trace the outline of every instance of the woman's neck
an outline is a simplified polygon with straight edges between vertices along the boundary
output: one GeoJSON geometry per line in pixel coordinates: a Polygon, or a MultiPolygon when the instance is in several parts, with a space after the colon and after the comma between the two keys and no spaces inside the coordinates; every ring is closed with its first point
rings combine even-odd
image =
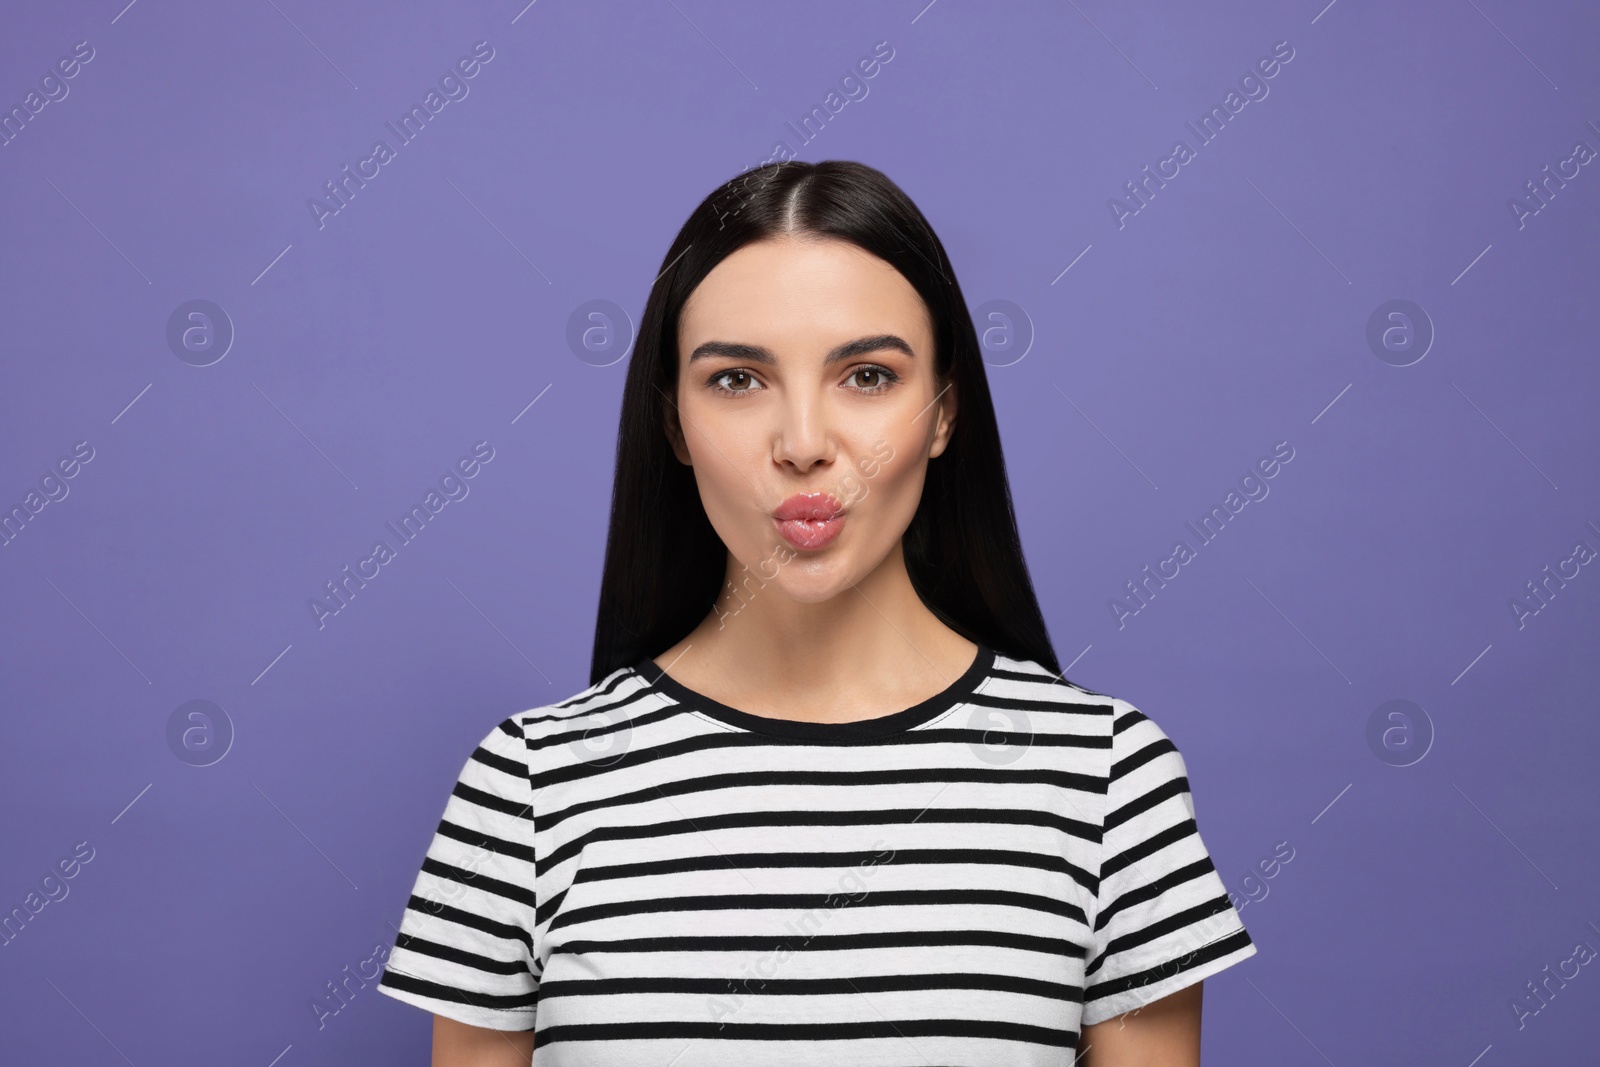
{"type": "Polygon", "coordinates": [[[726,584],[715,608],[692,633],[652,659],[681,684],[731,707],[752,713],[795,720],[837,722],[877,717],[907,708],[947,688],[972,664],[978,646],[943,623],[917,596],[898,551],[871,573],[824,602],[800,603],[737,564],[742,584],[726,584]]]}

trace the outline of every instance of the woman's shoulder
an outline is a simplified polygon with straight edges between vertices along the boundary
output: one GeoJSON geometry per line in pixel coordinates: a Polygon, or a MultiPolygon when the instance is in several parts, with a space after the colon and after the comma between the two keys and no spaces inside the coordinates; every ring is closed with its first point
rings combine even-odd
{"type": "Polygon", "coordinates": [[[987,689],[994,694],[1008,696],[1018,700],[1034,700],[1071,705],[1081,708],[1098,710],[1103,714],[1121,714],[1124,708],[1132,707],[1127,702],[1110,694],[1094,690],[1068,679],[1064,672],[1058,674],[1033,659],[1009,656],[997,651],[990,672],[990,683],[987,689]]]}
{"type": "Polygon", "coordinates": [[[649,687],[647,680],[631,667],[620,667],[594,683],[563,698],[524,708],[502,718],[489,729],[478,749],[492,755],[526,761],[529,752],[562,735],[584,736],[604,727],[608,721],[619,722],[625,718],[627,708],[649,687]]]}
{"type": "Polygon", "coordinates": [[[1026,709],[1031,701],[1041,702],[1041,706],[1058,706],[1063,710],[1092,716],[1100,720],[1111,736],[1113,749],[1120,755],[1123,751],[1144,750],[1153,743],[1172,748],[1172,742],[1160,725],[1136,704],[1120,696],[1092,689],[1054,672],[1032,659],[1010,657],[997,652],[987,693],[1000,700],[1011,699],[1026,709]]]}

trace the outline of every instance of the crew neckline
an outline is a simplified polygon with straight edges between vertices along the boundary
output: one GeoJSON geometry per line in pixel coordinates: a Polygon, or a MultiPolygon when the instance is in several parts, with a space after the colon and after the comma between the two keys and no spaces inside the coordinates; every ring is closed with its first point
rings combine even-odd
{"type": "Polygon", "coordinates": [[[789,739],[845,742],[880,739],[903,733],[931,720],[967,699],[988,675],[995,661],[995,651],[982,642],[976,642],[978,647],[972,663],[948,686],[936,694],[906,709],[880,716],[845,722],[817,722],[770,717],[736,709],[688,687],[670,676],[647,655],[632,665],[632,670],[652,687],[686,708],[747,732],[789,739]]]}

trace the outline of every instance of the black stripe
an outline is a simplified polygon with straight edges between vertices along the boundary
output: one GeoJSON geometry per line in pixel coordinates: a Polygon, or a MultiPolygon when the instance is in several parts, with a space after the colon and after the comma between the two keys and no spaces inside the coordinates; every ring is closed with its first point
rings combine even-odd
{"type": "Polygon", "coordinates": [[[1110,777],[1111,782],[1118,781],[1136,769],[1165,754],[1178,751],[1169,737],[1163,737],[1144,746],[1140,749],[1117,761],[1111,766],[1110,777]]]}
{"type": "Polygon", "coordinates": [[[431,858],[424,858],[421,870],[437,877],[499,896],[523,906],[531,908],[535,906],[535,895],[532,887],[525,887],[489,877],[481,873],[467,871],[431,858]]]}
{"type": "Polygon", "coordinates": [[[500,995],[464,990],[418,978],[387,967],[380,980],[380,986],[386,986],[447,1002],[508,1011],[524,1010],[530,1012],[529,1021],[533,1021],[533,1013],[536,1009],[537,991],[524,994],[500,995]]]}
{"type": "Polygon", "coordinates": [[[1099,873],[1101,880],[1106,879],[1127,867],[1135,865],[1164,848],[1198,833],[1194,819],[1186,818],[1180,822],[1103,861],[1099,873]]]}
{"type": "Polygon", "coordinates": [[[529,973],[526,963],[520,960],[502,961],[422,938],[418,936],[402,933],[396,941],[396,947],[477,970],[488,974],[507,975],[529,973]]]}
{"type": "Polygon", "coordinates": [[[666,994],[724,996],[845,995],[903,991],[984,990],[1014,993],[1067,1002],[1082,1002],[1082,990],[1076,985],[1004,974],[944,973],[879,975],[811,979],[751,978],[748,982],[726,978],[634,977],[610,979],[586,979],[545,982],[539,989],[541,1001],[554,997],[631,994],[666,994]]]}
{"type": "Polygon", "coordinates": [[[531,932],[521,925],[501,923],[455,907],[413,895],[408,899],[407,910],[471,928],[498,938],[522,942],[531,955],[533,951],[533,941],[531,932]]]}
{"type": "Polygon", "coordinates": [[[997,664],[989,671],[992,677],[1005,679],[1071,686],[1066,680],[1054,674],[1044,671],[1042,667],[1037,671],[1030,671],[1007,668],[997,664]]]}
{"type": "MultiPolygon", "coordinates": [[[[644,747],[635,745],[627,751],[626,762],[632,770],[660,760],[725,748],[746,749],[791,748],[795,742],[761,733],[727,732],[715,734],[701,733],[644,747]]],[[[977,746],[994,739],[982,726],[970,728],[938,728],[910,730],[873,741],[873,747],[950,745],[977,746]]],[[[553,786],[609,773],[618,765],[614,754],[604,754],[588,762],[578,759],[545,769],[534,770],[529,776],[536,795],[553,786]]],[[[1034,731],[1030,736],[1019,735],[1017,743],[1044,748],[1077,748],[1093,750],[1110,750],[1111,738],[1101,735],[1053,734],[1034,731]]],[[[614,724],[618,728],[600,727],[587,734],[591,738],[622,730],[626,724],[614,724]]],[[[583,731],[563,735],[556,739],[582,746],[583,731]]],[[[1104,777],[1094,775],[1094,792],[1104,793],[1104,777]]],[[[674,705],[664,711],[676,715],[689,714],[688,708],[674,705]]]]}
{"type": "Polygon", "coordinates": [[[796,937],[777,937],[770,935],[685,935],[601,940],[567,940],[558,951],[579,955],[606,953],[689,952],[744,952],[767,953],[803,948],[813,951],[851,951],[905,947],[997,947],[1046,955],[1085,958],[1086,947],[1060,938],[993,930],[914,930],[910,931],[874,931],[846,934],[813,934],[796,937]]]}
{"type": "Polygon", "coordinates": [[[1069,680],[1062,674],[1050,672],[1039,663],[1029,660],[1020,661],[1037,669],[1030,671],[1008,669],[997,666],[991,669],[991,676],[1013,680],[1036,682],[1062,686],[1086,695],[1104,697],[1108,700],[1115,700],[1111,695],[1090,689],[1069,680]]]}
{"type": "Polygon", "coordinates": [[[1113,710],[1109,705],[1073,701],[1023,698],[1015,696],[978,692],[968,699],[965,703],[1011,711],[1020,710],[1028,712],[1073,714],[1083,714],[1100,717],[1112,716],[1113,710]]]}
{"type": "Polygon", "coordinates": [[[463,781],[458,781],[452,791],[453,795],[478,806],[516,817],[531,820],[533,816],[531,803],[512,800],[469,786],[463,781]]]}
{"type": "Polygon", "coordinates": [[[528,766],[525,760],[514,760],[491,751],[483,747],[479,747],[474,750],[471,758],[479,763],[512,777],[526,780],[528,776],[528,766]]]}
{"type": "Polygon", "coordinates": [[[1166,800],[1190,792],[1190,786],[1185,775],[1167,781],[1107,814],[1104,824],[1105,829],[1109,831],[1166,800]]]}
{"type": "Polygon", "coordinates": [[[982,765],[958,769],[937,766],[846,771],[756,769],[704,775],[644,786],[629,792],[612,794],[538,813],[539,829],[551,830],[575,815],[651,802],[667,797],[677,797],[745,787],[789,785],[841,787],[860,787],[907,784],[939,784],[959,782],[995,785],[1036,784],[1094,794],[1103,793],[1104,779],[1090,774],[1047,769],[1023,769],[982,765]]]}
{"type": "Polygon", "coordinates": [[[458,841],[476,848],[484,848],[491,852],[519,860],[530,864],[534,862],[535,854],[533,846],[508,841],[472,828],[458,825],[446,819],[442,819],[437,831],[438,835],[458,841]]]}
{"type": "Polygon", "coordinates": [[[579,854],[591,842],[645,840],[681,834],[696,834],[715,829],[791,826],[857,826],[927,824],[987,824],[1046,827],[1067,835],[1098,843],[1100,839],[1099,827],[1050,812],[1026,809],[969,809],[908,808],[831,811],[738,811],[642,825],[598,827],[536,859],[537,876],[579,854]]]}
{"type": "MultiPolygon", "coordinates": [[[[655,877],[698,871],[763,868],[850,868],[866,865],[867,858],[875,854],[871,849],[851,852],[719,853],[700,856],[677,855],[666,859],[607,865],[592,865],[581,868],[572,880],[573,885],[612,878],[655,877]]],[[[1033,868],[1067,875],[1093,893],[1099,885],[1092,874],[1060,856],[998,848],[920,849],[894,849],[892,862],[896,867],[912,865],[983,864],[1033,868]]]]}
{"type": "Polygon", "coordinates": [[[557,708],[570,708],[585,701],[610,694],[616,687],[632,678],[631,670],[627,667],[619,667],[601,681],[577,694],[549,706],[557,708]]]}
{"type": "Polygon", "coordinates": [[[1166,935],[1201,923],[1204,919],[1230,910],[1232,905],[1225,893],[1211,900],[1168,916],[1147,926],[1112,939],[1100,956],[1090,962],[1085,971],[1086,979],[1097,971],[1106,959],[1166,935]]]}
{"type": "Polygon", "coordinates": [[[892,1020],[878,1019],[860,1022],[765,1024],[722,1022],[624,1022],[553,1026],[539,1029],[537,1039],[541,1047],[566,1041],[693,1039],[810,1042],[858,1040],[880,1038],[898,1042],[917,1037],[952,1037],[1011,1041],[1024,1044],[1070,1049],[1076,1046],[1077,1031],[988,1020],[901,1019],[892,1020]]]}
{"type": "MultiPolygon", "coordinates": [[[[990,733],[1002,733],[981,725],[970,728],[939,728],[914,731],[901,737],[888,739],[900,744],[925,744],[933,742],[958,743],[969,745],[983,742],[990,733]]],[[[1110,739],[1101,735],[1063,734],[1033,731],[1018,742],[1040,747],[1059,748],[1107,749],[1111,747],[1110,739]]]]}
{"type": "Polygon", "coordinates": [[[1097,1000],[1155,983],[1200,966],[1239,950],[1253,943],[1246,930],[1242,928],[1235,933],[1191,953],[1152,968],[1094,986],[1086,994],[1085,1004],[1090,1004],[1097,1000]]]}
{"type": "Polygon", "coordinates": [[[563,714],[528,718],[528,722],[549,722],[562,724],[538,737],[528,737],[528,749],[535,750],[579,742],[586,736],[598,736],[671,718],[681,713],[682,709],[675,706],[646,708],[624,716],[617,722],[585,722],[585,718],[597,716],[604,720],[654,694],[649,688],[642,688],[629,694],[625,698],[594,707],[570,710],[563,714]]]}
{"type": "MultiPolygon", "coordinates": [[[[641,915],[688,911],[802,910],[824,912],[847,906],[853,909],[877,907],[929,908],[978,905],[1005,906],[1059,916],[1081,923],[1088,921],[1082,909],[1070,902],[1036,894],[996,889],[929,889],[895,890],[877,889],[856,901],[841,892],[705,894],[633,899],[603,903],[556,913],[548,926],[549,931],[584,922],[629,915],[641,915]]],[[[560,900],[551,900],[542,911],[559,909],[560,900]]]]}
{"type": "Polygon", "coordinates": [[[1122,909],[1157,898],[1163,893],[1177,886],[1201,877],[1215,870],[1209,856],[1205,856],[1183,867],[1165,873],[1155,881],[1130,890],[1110,902],[1100,911],[1095,924],[1096,931],[1103,929],[1112,916],[1122,909]]]}

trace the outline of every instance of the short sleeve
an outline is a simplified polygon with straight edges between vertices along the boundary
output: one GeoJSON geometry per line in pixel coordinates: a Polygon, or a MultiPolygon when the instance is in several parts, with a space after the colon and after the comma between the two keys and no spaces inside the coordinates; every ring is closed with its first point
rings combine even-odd
{"type": "Polygon", "coordinates": [[[491,1029],[525,1031],[535,1029],[539,966],[534,937],[536,917],[533,795],[522,725],[513,716],[494,728],[465,762],[422,863],[378,987],[382,993],[457,1021],[491,1029]]]}
{"type": "Polygon", "coordinates": [[[1114,721],[1095,918],[1086,971],[1082,1025],[1090,1025],[1133,1010],[1193,984],[1255,954],[1257,950],[1230,900],[1199,833],[1183,756],[1159,726],[1126,701],[1117,700],[1114,721]]]}

